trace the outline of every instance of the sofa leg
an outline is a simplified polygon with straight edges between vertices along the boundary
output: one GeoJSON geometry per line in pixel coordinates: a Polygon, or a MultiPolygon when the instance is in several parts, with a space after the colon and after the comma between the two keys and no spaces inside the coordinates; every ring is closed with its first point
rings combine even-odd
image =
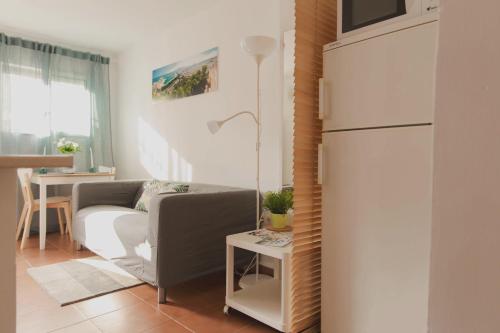
{"type": "Polygon", "coordinates": [[[167,298],[166,292],[166,288],[160,288],[159,286],[158,291],[158,303],[161,304],[166,304],[167,298]]]}
{"type": "Polygon", "coordinates": [[[82,247],[80,242],[79,241],[75,241],[74,244],[75,250],[77,251],[81,251],[82,247]]]}

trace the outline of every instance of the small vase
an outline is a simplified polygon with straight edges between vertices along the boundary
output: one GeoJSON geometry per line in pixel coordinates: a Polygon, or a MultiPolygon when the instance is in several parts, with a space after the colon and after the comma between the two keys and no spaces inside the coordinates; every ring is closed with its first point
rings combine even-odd
{"type": "Polygon", "coordinates": [[[61,168],[61,172],[65,174],[71,174],[75,173],[76,170],[75,167],[71,167],[73,168],[61,168]]]}
{"type": "Polygon", "coordinates": [[[288,221],[288,214],[274,214],[274,212],[271,216],[271,223],[273,228],[278,229],[282,229],[287,227],[288,221]]]}
{"type": "MultiPolygon", "coordinates": [[[[64,174],[72,174],[76,172],[75,161],[76,160],[73,160],[73,167],[67,167],[59,168],[59,171],[64,174]]],[[[74,155],[76,154],[68,153],[60,153],[64,156],[73,156],[73,158],[77,157],[74,155]]]]}

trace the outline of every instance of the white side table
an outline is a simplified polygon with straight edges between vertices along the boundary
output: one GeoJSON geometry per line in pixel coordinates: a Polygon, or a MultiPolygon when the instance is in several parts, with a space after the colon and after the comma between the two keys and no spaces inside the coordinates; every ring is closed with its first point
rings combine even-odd
{"type": "Polygon", "coordinates": [[[274,247],[257,244],[260,239],[245,232],[237,234],[226,236],[227,255],[226,282],[226,304],[224,311],[227,315],[229,308],[233,308],[249,316],[282,332],[290,332],[290,303],[289,296],[291,269],[290,257],[292,250],[292,244],[284,247],[274,247]],[[234,291],[234,247],[243,249],[272,257],[282,261],[281,274],[274,274],[274,279],[265,280],[253,286],[240,290],[234,291]]]}

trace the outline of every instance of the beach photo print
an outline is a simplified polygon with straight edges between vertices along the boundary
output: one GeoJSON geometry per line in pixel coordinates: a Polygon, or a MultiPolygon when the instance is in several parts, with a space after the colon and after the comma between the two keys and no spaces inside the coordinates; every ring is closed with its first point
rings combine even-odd
{"type": "Polygon", "coordinates": [[[218,87],[218,58],[219,48],[215,47],[183,60],[165,66],[152,71],[152,94],[153,100],[171,100],[215,91],[218,87]]]}

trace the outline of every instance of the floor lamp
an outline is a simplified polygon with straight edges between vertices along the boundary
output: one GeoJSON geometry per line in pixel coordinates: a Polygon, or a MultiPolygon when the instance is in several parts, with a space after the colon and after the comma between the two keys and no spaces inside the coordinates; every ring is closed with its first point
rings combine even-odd
{"type": "MultiPolygon", "coordinates": [[[[241,47],[246,53],[254,58],[257,66],[256,94],[257,104],[256,113],[245,111],[239,112],[221,121],[212,120],[207,123],[208,128],[213,135],[227,122],[242,115],[250,115],[257,127],[256,134],[256,164],[257,168],[256,175],[256,229],[260,229],[260,220],[261,216],[260,209],[260,158],[261,136],[261,113],[260,90],[260,66],[263,60],[273,52],[276,47],[276,42],[274,38],[263,36],[248,36],[241,40],[241,47]]],[[[256,259],[256,272],[255,276],[247,275],[245,281],[240,280],[240,285],[247,285],[257,283],[260,278],[265,276],[259,275],[259,257],[257,254],[256,259]]]]}

